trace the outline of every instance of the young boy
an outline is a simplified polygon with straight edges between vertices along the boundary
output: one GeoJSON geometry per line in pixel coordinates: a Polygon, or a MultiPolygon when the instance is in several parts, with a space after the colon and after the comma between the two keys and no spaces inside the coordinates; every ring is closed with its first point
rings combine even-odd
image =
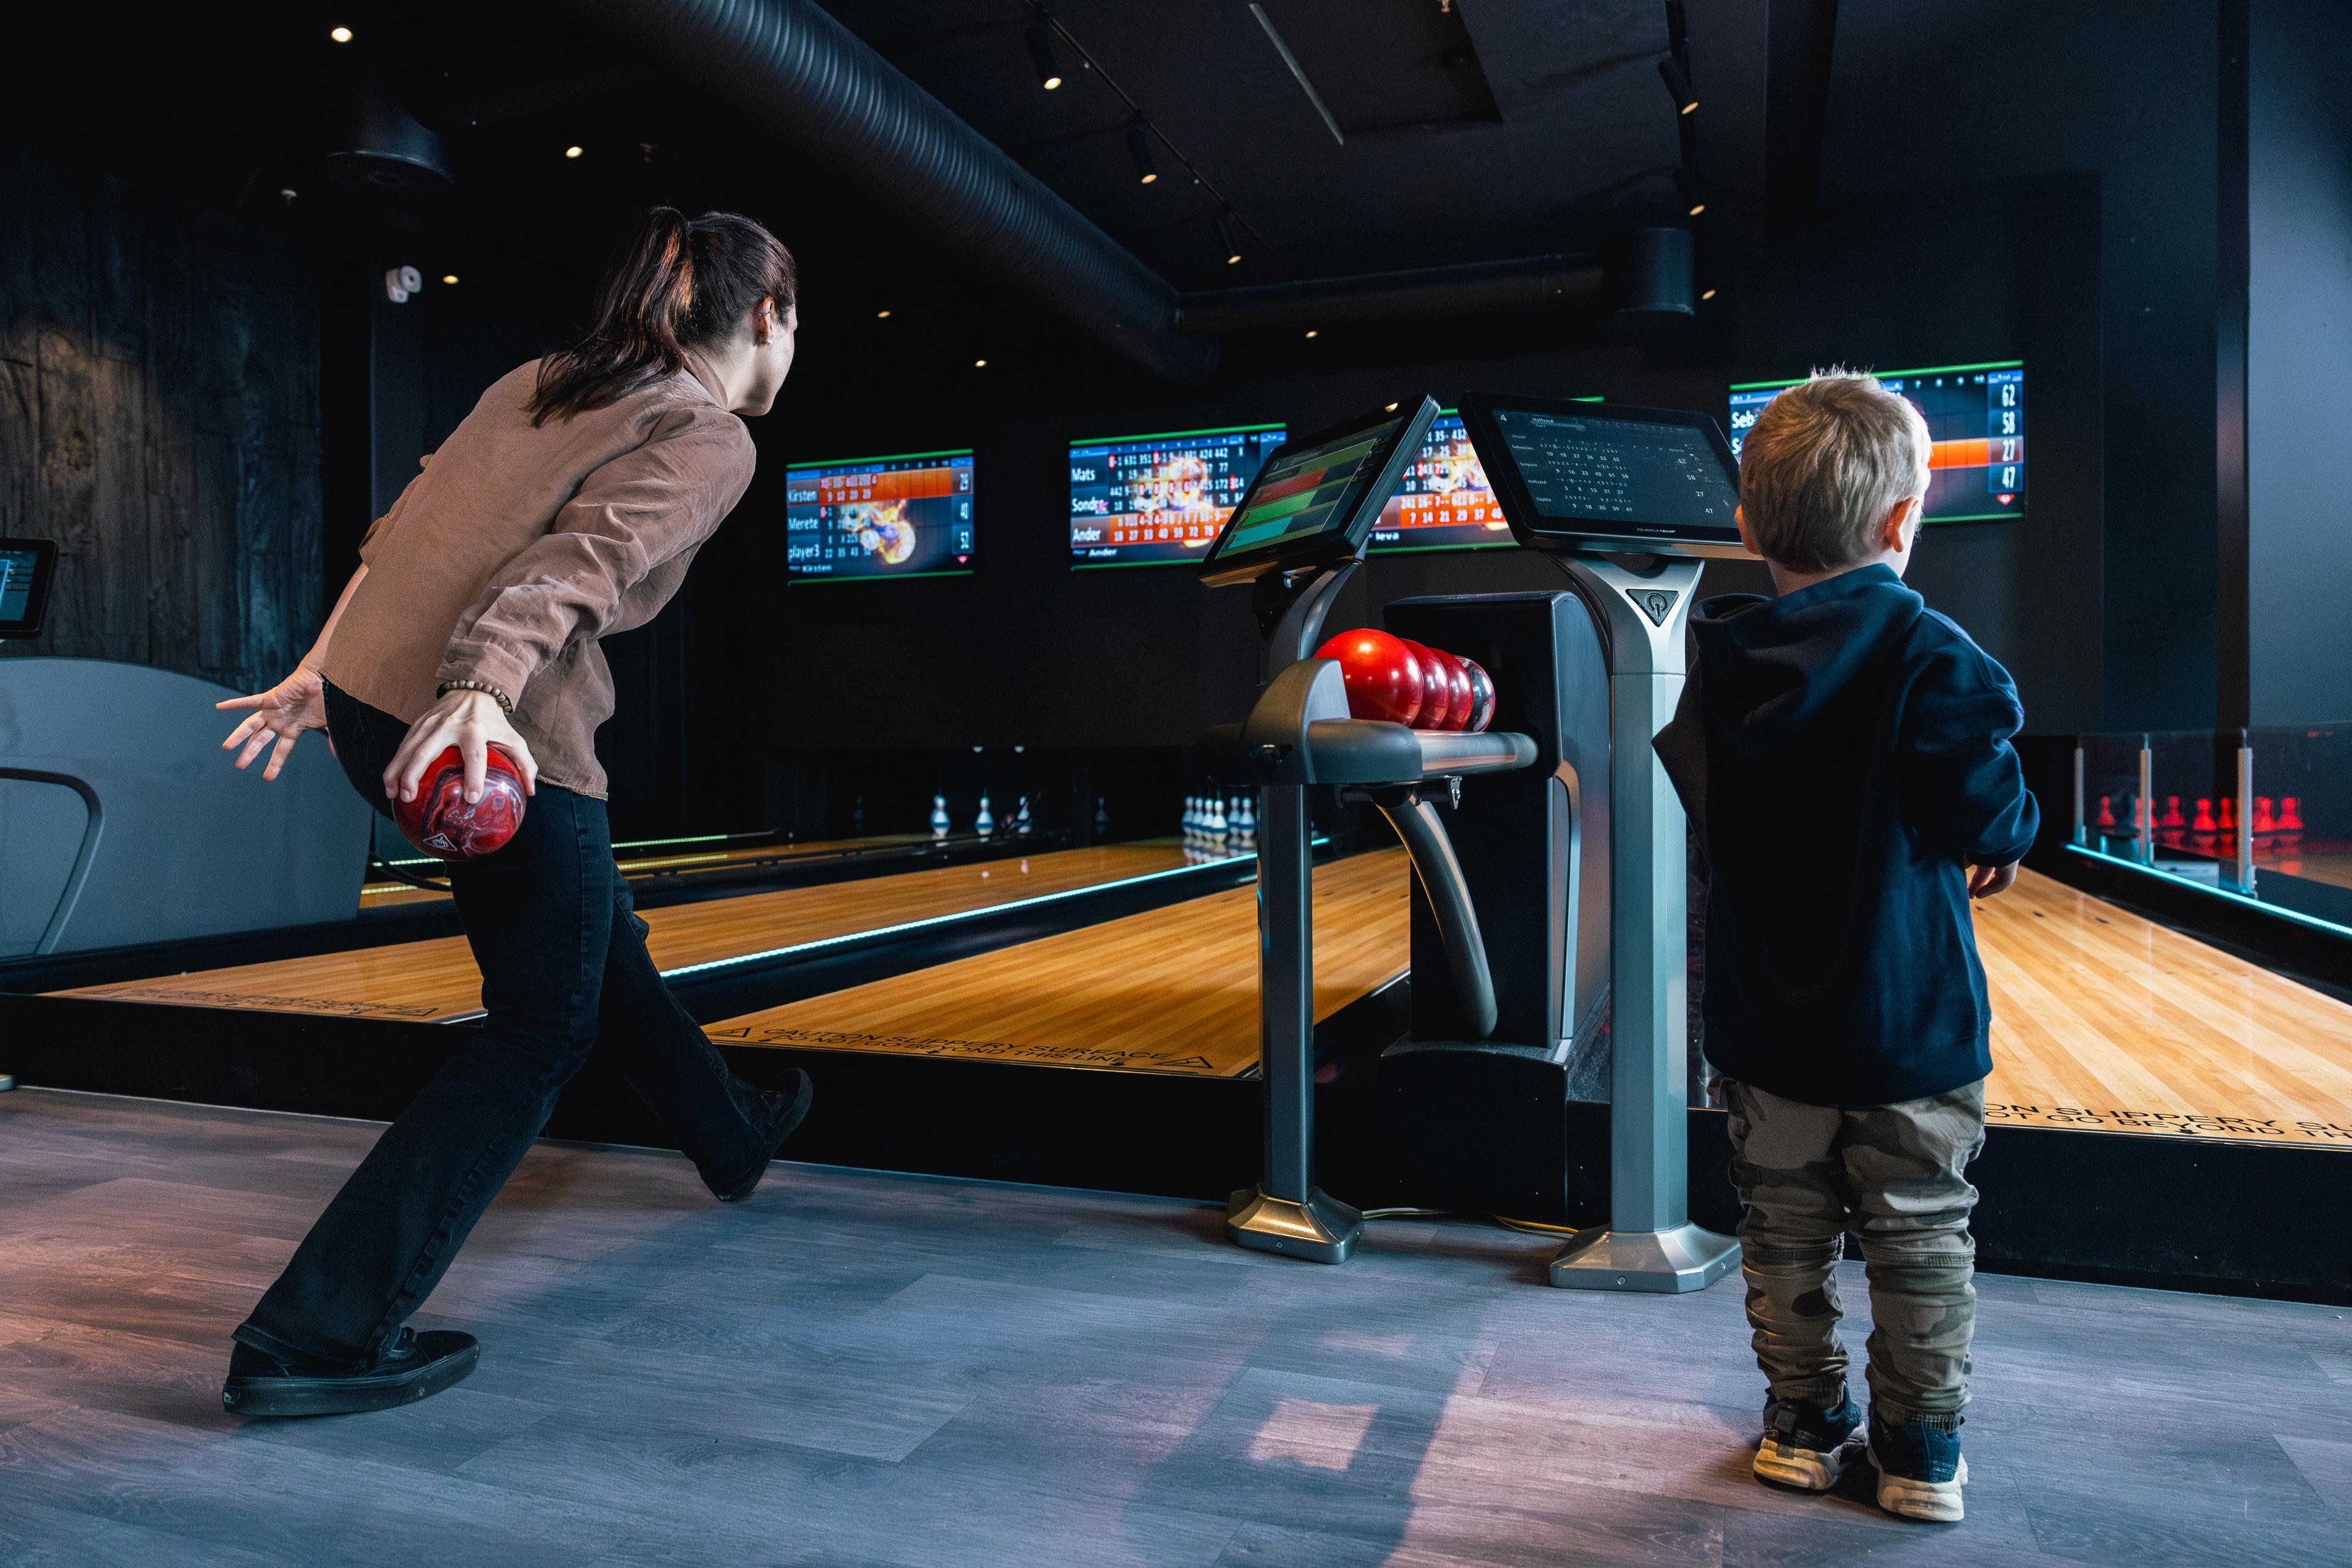
{"type": "Polygon", "coordinates": [[[1866,1442],[1882,1508],[1908,1519],[1958,1521],[1967,1470],[1958,1447],[1974,1315],[1968,1164],[1981,1146],[1990,1013],[1968,902],[2008,889],[2039,818],[2009,740],[2023,721],[2012,681],[1961,629],[1902,584],[1928,480],[1929,436],[1918,411],[1867,376],[1831,372],[1781,394],[1759,417],[1743,447],[1741,536],[1769,563],[1777,595],[1726,595],[1703,604],[1692,622],[1700,655],[1675,720],[1658,742],[1698,825],[1710,875],[1703,1018],[1715,1095],[1728,1110],[1753,1347],[1770,1388],[1754,1470],[1767,1480],[1824,1491],[1864,1445],[1847,1383],[1834,1268],[1847,1230],[1860,1237],[1875,1324],[1867,1344],[1871,1407],[1866,1442]]]}

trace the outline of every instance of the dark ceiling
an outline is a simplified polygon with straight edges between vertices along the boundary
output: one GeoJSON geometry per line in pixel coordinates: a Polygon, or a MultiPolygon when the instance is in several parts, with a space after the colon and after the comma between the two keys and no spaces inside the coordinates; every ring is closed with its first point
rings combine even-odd
{"type": "Polygon", "coordinates": [[[1663,0],[1587,0],[1536,5],[1512,0],[1271,0],[1265,8],[1347,137],[1337,142],[1248,5],[1238,0],[1055,0],[1051,13],[1209,182],[1198,187],[1158,148],[1159,182],[1139,184],[1125,135],[1133,117],[1122,99],[1063,47],[1064,87],[1042,90],[1024,40],[1037,13],[1022,0],[833,0],[826,7],[882,55],[1180,288],[1204,288],[1588,249],[1626,226],[1681,221],[1671,176],[1678,157],[1675,110],[1654,69],[1667,45],[1663,0]],[[1220,190],[1244,227],[1242,265],[1225,267],[1211,226],[1219,206],[1220,190]]]}

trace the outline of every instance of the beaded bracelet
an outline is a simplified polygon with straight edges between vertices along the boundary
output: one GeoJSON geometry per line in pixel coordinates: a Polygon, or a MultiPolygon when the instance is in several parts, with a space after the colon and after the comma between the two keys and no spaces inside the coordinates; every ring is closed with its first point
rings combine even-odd
{"type": "Polygon", "coordinates": [[[441,682],[436,690],[436,696],[445,696],[454,690],[478,691],[492,698],[508,716],[511,716],[514,710],[513,700],[499,689],[488,683],[472,679],[454,679],[441,682]]]}

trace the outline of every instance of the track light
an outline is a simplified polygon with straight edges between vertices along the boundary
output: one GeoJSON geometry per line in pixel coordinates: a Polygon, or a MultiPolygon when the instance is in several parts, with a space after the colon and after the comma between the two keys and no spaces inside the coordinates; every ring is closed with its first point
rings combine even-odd
{"type": "Polygon", "coordinates": [[[1139,184],[1147,184],[1154,183],[1159,177],[1153,164],[1145,126],[1136,124],[1128,131],[1128,141],[1139,184]]]}
{"type": "Polygon", "coordinates": [[[1064,81],[1054,57],[1049,29],[1041,24],[1029,28],[1026,35],[1027,47],[1035,68],[1041,87],[1049,91],[1058,89],[1064,81]]]}
{"type": "Polygon", "coordinates": [[[1674,100],[1679,114],[1686,115],[1692,113],[1697,106],[1688,77],[1676,59],[1670,54],[1659,61],[1658,71],[1674,100]]]}
{"type": "Polygon", "coordinates": [[[1238,264],[1242,258],[1229,216],[1221,215],[1215,221],[1215,233],[1226,263],[1230,265],[1238,264]]]}
{"type": "Polygon", "coordinates": [[[1689,216],[1696,217],[1706,210],[1706,203],[1700,193],[1697,178],[1688,167],[1677,169],[1675,174],[1675,188],[1685,203],[1689,216]]]}

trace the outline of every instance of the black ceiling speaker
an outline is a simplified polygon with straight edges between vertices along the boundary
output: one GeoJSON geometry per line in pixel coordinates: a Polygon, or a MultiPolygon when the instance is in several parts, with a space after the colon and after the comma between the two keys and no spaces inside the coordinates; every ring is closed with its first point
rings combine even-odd
{"type": "Polygon", "coordinates": [[[1610,323],[1615,329],[1632,331],[1652,331],[1688,323],[1695,316],[1695,248],[1692,230],[1676,227],[1645,227],[1633,230],[1622,248],[1621,302],[1610,323]]]}
{"type": "Polygon", "coordinates": [[[356,83],[351,132],[328,156],[328,164],[339,183],[357,190],[378,192],[390,195],[417,195],[440,193],[452,184],[452,177],[440,137],[417,121],[382,84],[369,78],[356,83]]]}

